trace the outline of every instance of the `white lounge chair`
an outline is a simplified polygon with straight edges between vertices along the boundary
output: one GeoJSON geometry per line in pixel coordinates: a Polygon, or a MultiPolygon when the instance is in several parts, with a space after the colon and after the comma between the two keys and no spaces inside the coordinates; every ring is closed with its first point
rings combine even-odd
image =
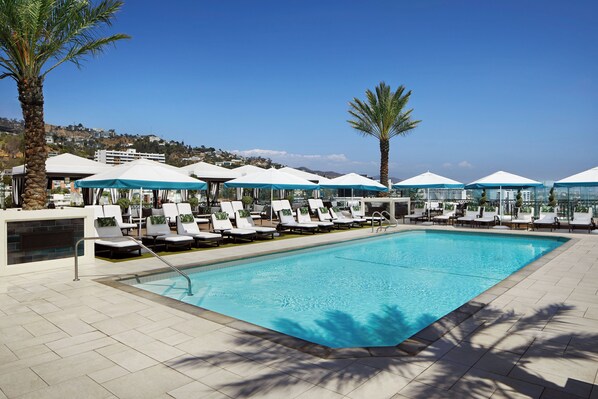
{"type": "MultiPolygon", "coordinates": [[[[235,213],[240,210],[245,210],[242,201],[231,201],[231,204],[233,209],[235,213]]],[[[253,220],[258,220],[262,218],[259,212],[250,212],[250,215],[253,220]]]]}
{"type": "Polygon", "coordinates": [[[127,234],[130,229],[133,229],[139,227],[133,223],[128,223],[124,222],[122,218],[121,207],[118,205],[105,205],[103,210],[105,217],[113,217],[117,220],[117,224],[122,230],[126,230],[127,234]]]}
{"type": "Polygon", "coordinates": [[[228,216],[228,217],[231,222],[235,220],[235,210],[234,210],[231,202],[229,201],[221,201],[220,205],[221,209],[221,212],[225,212],[228,216]]]}
{"type": "Polygon", "coordinates": [[[356,218],[350,218],[345,215],[343,211],[341,211],[338,207],[334,207],[329,210],[333,223],[335,220],[342,221],[350,221],[352,226],[360,227],[364,224],[366,223],[366,219],[362,218],[354,219],[356,218]]]}
{"type": "Polygon", "coordinates": [[[272,227],[255,226],[253,219],[249,211],[248,211],[242,209],[235,212],[236,227],[244,229],[252,230],[256,231],[257,235],[261,237],[269,237],[273,239],[276,232],[276,229],[272,227]]]}
{"type": "Polygon", "coordinates": [[[448,224],[450,220],[455,218],[454,217],[456,212],[456,205],[457,204],[448,202],[443,204],[442,210],[442,214],[436,216],[432,218],[432,222],[435,223],[441,223],[448,224]]]}
{"type": "Polygon", "coordinates": [[[360,204],[353,204],[350,208],[352,218],[355,219],[363,219],[367,222],[376,223],[381,223],[384,219],[383,217],[375,216],[377,217],[366,216],[360,204]]]}
{"type": "Polygon", "coordinates": [[[211,244],[217,246],[219,246],[222,239],[222,235],[220,234],[208,232],[201,232],[192,214],[182,214],[177,217],[177,232],[179,235],[192,237],[195,240],[196,248],[200,242],[206,244],[211,244]]]}
{"type": "Polygon", "coordinates": [[[551,231],[559,227],[560,223],[557,216],[557,209],[553,207],[547,206],[541,206],[540,213],[540,217],[536,220],[534,220],[532,225],[534,229],[545,228],[550,228],[551,231]]]}
{"type": "Polygon", "coordinates": [[[179,213],[178,211],[177,204],[173,203],[166,203],[162,204],[162,209],[169,225],[174,226],[176,223],[176,217],[177,217],[179,213]]]}
{"type": "Polygon", "coordinates": [[[122,231],[118,225],[116,219],[113,217],[101,217],[94,220],[94,225],[96,236],[104,239],[95,240],[95,244],[100,248],[97,249],[106,249],[110,251],[110,258],[113,258],[116,252],[125,252],[138,251],[138,254],[141,255],[141,247],[137,242],[123,236],[122,231]]]}
{"type": "MultiPolygon", "coordinates": [[[[190,203],[182,202],[177,204],[177,206],[178,216],[185,215],[193,214],[190,203]]],[[[209,219],[205,218],[200,218],[194,217],[195,223],[209,223],[209,219]]]]}
{"type": "MultiPolygon", "coordinates": [[[[190,250],[194,241],[193,237],[180,235],[171,232],[169,225],[165,216],[158,215],[160,216],[151,216],[146,218],[146,236],[153,238],[153,243],[160,243],[164,244],[167,251],[172,247],[188,247],[190,250]]],[[[175,218],[175,224],[176,222],[176,216],[175,218]]]]}
{"type": "Polygon", "coordinates": [[[427,212],[424,203],[423,208],[421,205],[417,206],[413,209],[413,213],[404,216],[404,219],[408,219],[411,222],[417,223],[419,221],[423,221],[426,217],[427,219],[427,212]]]}
{"type": "Polygon", "coordinates": [[[324,206],[322,199],[308,199],[308,205],[311,212],[311,213],[315,215],[317,213],[317,209],[324,206]]]}
{"type": "Polygon", "coordinates": [[[226,237],[232,238],[236,242],[237,238],[253,241],[257,234],[256,230],[252,229],[236,228],[233,227],[228,214],[225,212],[217,212],[211,215],[212,223],[213,230],[221,234],[226,237]]]}
{"type": "Polygon", "coordinates": [[[312,223],[298,223],[293,216],[292,210],[284,208],[279,211],[279,218],[280,222],[279,225],[279,229],[284,229],[289,230],[292,232],[297,232],[302,233],[305,231],[313,233],[319,228],[318,224],[312,223]]]}
{"type": "Polygon", "coordinates": [[[473,225],[488,225],[489,228],[492,225],[496,225],[499,221],[498,210],[493,206],[485,206],[483,209],[483,214],[479,217],[475,218],[473,221],[473,225]]]}
{"type": "Polygon", "coordinates": [[[456,223],[462,225],[469,224],[473,223],[474,220],[480,216],[481,207],[479,206],[475,206],[469,205],[465,211],[465,215],[461,217],[457,218],[456,223]]]}
{"type": "Polygon", "coordinates": [[[324,207],[318,207],[317,210],[318,219],[321,221],[326,221],[331,222],[333,223],[335,227],[339,229],[343,227],[348,228],[350,228],[353,223],[352,221],[345,220],[333,219],[333,218],[328,208],[324,207]]]}
{"type": "Polygon", "coordinates": [[[518,210],[517,215],[515,219],[511,219],[508,223],[511,227],[517,228],[522,225],[526,225],[526,230],[531,224],[533,220],[534,214],[534,207],[519,207],[518,210]]]}
{"type": "Polygon", "coordinates": [[[328,221],[320,221],[316,222],[312,221],[311,217],[309,213],[309,209],[306,207],[302,207],[297,209],[296,214],[298,223],[306,223],[310,224],[315,223],[318,225],[318,230],[328,232],[335,226],[332,222],[328,221]]]}
{"type": "Polygon", "coordinates": [[[92,209],[93,211],[93,219],[95,220],[102,217],[105,217],[102,205],[86,205],[85,208],[88,209],[92,209]]]}
{"type": "Polygon", "coordinates": [[[570,232],[577,228],[587,229],[589,233],[595,226],[593,218],[593,211],[592,207],[588,207],[579,205],[574,208],[573,219],[569,221],[569,230],[570,232]]]}

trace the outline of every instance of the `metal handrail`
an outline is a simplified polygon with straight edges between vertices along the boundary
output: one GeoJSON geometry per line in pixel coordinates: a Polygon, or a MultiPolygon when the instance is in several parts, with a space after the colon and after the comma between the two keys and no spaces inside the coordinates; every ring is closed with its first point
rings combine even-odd
{"type": "MultiPolygon", "coordinates": [[[[378,215],[386,222],[389,224],[385,226],[385,230],[386,230],[391,227],[397,227],[398,225],[398,221],[394,218],[391,216],[389,212],[385,211],[375,211],[372,215],[372,234],[374,231],[374,218],[378,215]],[[387,218],[385,214],[389,216],[387,218]],[[394,223],[393,224],[393,219],[394,219],[394,223]]],[[[377,230],[375,231],[380,231],[382,228],[382,220],[377,230]]]]}
{"type": "Polygon", "coordinates": [[[78,240],[76,243],[74,250],[75,268],[74,273],[75,271],[74,281],[79,281],[79,275],[78,271],[79,267],[78,262],[78,247],[81,242],[88,240],[96,240],[101,239],[105,240],[118,239],[125,238],[133,241],[141,247],[143,248],[156,258],[161,261],[165,264],[170,268],[182,276],[187,280],[188,288],[188,296],[193,296],[192,289],[192,285],[191,280],[188,275],[169,262],[139,241],[133,237],[129,236],[124,236],[120,237],[84,237],[78,240]]]}

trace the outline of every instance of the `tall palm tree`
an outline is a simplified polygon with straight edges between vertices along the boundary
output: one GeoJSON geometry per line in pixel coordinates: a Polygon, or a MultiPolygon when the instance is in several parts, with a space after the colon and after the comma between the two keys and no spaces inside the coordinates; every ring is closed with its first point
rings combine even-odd
{"type": "MultiPolygon", "coordinates": [[[[349,104],[349,113],[354,119],[347,121],[350,125],[364,136],[372,136],[379,140],[380,152],[380,181],[383,185],[388,186],[388,167],[390,139],[396,136],[405,135],[415,128],[422,121],[410,119],[413,109],[404,110],[411,94],[411,90],[404,94],[405,88],[401,85],[394,93],[386,83],[382,82],[375,89],[375,93],[368,89],[366,93],[367,101],[362,101],[356,98],[349,104]]],[[[379,193],[384,197],[387,193],[379,193]]]]}
{"type": "Polygon", "coordinates": [[[0,0],[0,73],[0,79],[9,77],[16,81],[25,125],[25,164],[26,170],[23,209],[33,210],[45,207],[46,199],[46,176],[45,163],[47,156],[45,142],[43,82],[47,74],[66,61],[71,62],[78,66],[85,56],[99,54],[108,44],[130,37],[121,33],[103,37],[99,35],[101,26],[110,26],[115,14],[122,7],[122,2],[114,0],[102,0],[95,5],[87,0],[0,0]]]}

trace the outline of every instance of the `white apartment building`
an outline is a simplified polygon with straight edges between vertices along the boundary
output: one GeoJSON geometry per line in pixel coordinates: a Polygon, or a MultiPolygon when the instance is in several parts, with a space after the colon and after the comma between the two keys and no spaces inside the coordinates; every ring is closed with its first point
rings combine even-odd
{"type": "Polygon", "coordinates": [[[126,151],[108,150],[96,150],[94,157],[94,160],[100,162],[113,165],[117,165],[132,161],[139,159],[147,159],[165,164],[165,154],[151,153],[142,153],[138,152],[134,149],[127,149],[126,151]]]}

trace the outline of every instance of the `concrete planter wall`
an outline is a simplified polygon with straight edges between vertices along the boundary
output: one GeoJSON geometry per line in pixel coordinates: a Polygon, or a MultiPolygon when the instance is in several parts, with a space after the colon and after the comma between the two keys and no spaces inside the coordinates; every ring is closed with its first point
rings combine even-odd
{"type": "MultiPolygon", "coordinates": [[[[67,264],[73,265],[74,244],[79,238],[94,236],[93,221],[93,213],[90,209],[78,208],[65,208],[34,211],[25,211],[14,209],[0,210],[0,275],[14,274],[44,270],[67,264]]],[[[94,241],[87,241],[79,247],[79,259],[82,265],[94,260],[94,241]]]]}

